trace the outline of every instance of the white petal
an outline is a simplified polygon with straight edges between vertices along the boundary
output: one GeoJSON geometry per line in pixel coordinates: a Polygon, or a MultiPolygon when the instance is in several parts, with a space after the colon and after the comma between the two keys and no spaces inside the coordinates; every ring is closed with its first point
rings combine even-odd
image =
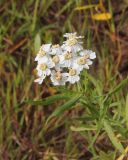
{"type": "Polygon", "coordinates": [[[80,79],[81,78],[77,75],[75,75],[74,78],[75,82],[79,81],[80,79]]]}
{"type": "Polygon", "coordinates": [[[62,65],[64,62],[64,56],[62,55],[59,56],[60,62],[62,65]]]}
{"type": "Polygon", "coordinates": [[[58,71],[62,70],[61,69],[61,65],[60,64],[56,64],[55,66],[55,70],[58,71]]]}
{"type": "Polygon", "coordinates": [[[50,59],[47,63],[48,68],[53,68],[55,65],[50,59]]]}
{"type": "Polygon", "coordinates": [[[88,59],[87,58],[87,63],[88,65],[92,65],[92,61],[88,59]]]}
{"type": "Polygon", "coordinates": [[[95,52],[91,52],[90,55],[90,59],[95,59],[96,57],[96,56],[95,52]]]}
{"type": "Polygon", "coordinates": [[[63,78],[64,77],[66,77],[70,74],[66,73],[62,73],[63,78]]]}
{"type": "Polygon", "coordinates": [[[39,69],[37,72],[37,74],[39,77],[42,76],[43,73],[42,70],[39,69]]]}
{"type": "Polygon", "coordinates": [[[43,82],[44,78],[41,77],[41,78],[36,79],[33,81],[39,84],[41,84],[43,82]]]}
{"type": "Polygon", "coordinates": [[[84,66],[85,69],[89,69],[89,67],[86,63],[84,66]]]}
{"type": "Polygon", "coordinates": [[[50,50],[51,44],[46,44],[42,46],[44,51],[49,52],[50,50]]]}
{"type": "Polygon", "coordinates": [[[48,75],[48,77],[51,73],[51,70],[47,68],[46,71],[46,75],[48,75]]]}
{"type": "Polygon", "coordinates": [[[83,56],[88,54],[88,50],[84,50],[80,52],[80,55],[83,56]]]}
{"type": "Polygon", "coordinates": [[[38,60],[39,65],[40,64],[45,63],[48,61],[48,57],[46,56],[42,57],[41,56],[38,60]]]}
{"type": "Polygon", "coordinates": [[[71,60],[65,60],[64,67],[70,67],[71,65],[71,60]]]}
{"type": "Polygon", "coordinates": [[[35,61],[38,61],[39,57],[38,54],[35,58],[35,61]]]}
{"type": "Polygon", "coordinates": [[[77,43],[76,45],[72,46],[72,51],[76,53],[82,50],[84,48],[79,44],[77,43]]]}
{"type": "Polygon", "coordinates": [[[83,70],[84,66],[83,65],[79,65],[77,69],[79,72],[83,70]]]}

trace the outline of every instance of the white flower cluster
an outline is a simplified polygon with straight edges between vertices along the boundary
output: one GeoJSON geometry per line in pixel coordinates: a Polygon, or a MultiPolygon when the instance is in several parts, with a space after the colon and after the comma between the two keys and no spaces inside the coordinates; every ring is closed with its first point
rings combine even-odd
{"type": "Polygon", "coordinates": [[[89,66],[92,65],[92,59],[96,59],[96,55],[94,51],[88,50],[83,49],[83,48],[81,44],[83,43],[79,41],[84,37],[80,36],[77,36],[76,32],[74,33],[68,33],[64,34],[64,37],[66,37],[66,41],[63,42],[63,45],[60,46],[59,44],[54,45],[50,44],[46,44],[42,45],[35,59],[35,60],[38,63],[36,68],[38,77],[35,81],[36,82],[40,84],[42,83],[44,79],[48,76],[50,76],[51,82],[52,80],[53,85],[57,86],[58,85],[65,85],[66,82],[70,82],[72,84],[79,81],[80,79],[80,72],[84,69],[89,69],[89,66]]]}

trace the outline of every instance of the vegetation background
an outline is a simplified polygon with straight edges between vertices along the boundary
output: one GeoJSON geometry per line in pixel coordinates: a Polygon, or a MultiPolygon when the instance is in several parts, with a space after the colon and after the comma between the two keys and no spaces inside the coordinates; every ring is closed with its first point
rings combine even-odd
{"type": "Polygon", "coordinates": [[[0,98],[0,159],[3,160],[116,160],[128,159],[128,97],[128,77],[127,79],[128,70],[128,1],[126,0],[50,0],[0,0],[0,98]],[[33,82],[36,77],[34,57],[35,57],[41,44],[50,42],[59,43],[63,41],[63,34],[67,32],[76,32],[79,34],[85,36],[84,43],[85,48],[90,49],[96,52],[97,58],[89,71],[82,74],[80,83],[76,85],[63,87],[54,88],[48,79],[40,86],[33,82]]]}

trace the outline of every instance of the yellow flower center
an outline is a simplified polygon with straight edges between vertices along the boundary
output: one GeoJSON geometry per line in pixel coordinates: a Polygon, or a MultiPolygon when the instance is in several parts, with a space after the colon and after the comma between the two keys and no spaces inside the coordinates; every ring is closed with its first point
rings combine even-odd
{"type": "Polygon", "coordinates": [[[88,59],[89,57],[88,53],[87,55],[84,55],[83,57],[84,59],[88,59]]]}
{"type": "Polygon", "coordinates": [[[69,75],[72,76],[76,75],[76,70],[74,69],[70,69],[69,71],[69,75]]]}
{"type": "Polygon", "coordinates": [[[64,58],[67,60],[72,58],[72,53],[70,52],[68,52],[64,54],[64,58]]]}
{"type": "Polygon", "coordinates": [[[55,73],[55,76],[56,80],[61,80],[62,79],[62,75],[59,71],[55,73]]]}
{"type": "Polygon", "coordinates": [[[70,38],[67,40],[67,44],[70,46],[72,46],[76,44],[77,43],[78,43],[77,39],[75,38],[70,38]]]}
{"type": "Polygon", "coordinates": [[[40,56],[45,56],[46,54],[47,53],[43,50],[42,49],[39,53],[40,56]]]}
{"type": "Polygon", "coordinates": [[[76,35],[72,34],[74,35],[69,35],[68,39],[75,39],[76,37],[76,35]]]}
{"type": "Polygon", "coordinates": [[[52,58],[52,59],[55,64],[59,62],[59,57],[57,55],[52,58]]]}
{"type": "Polygon", "coordinates": [[[82,65],[84,65],[86,63],[86,59],[82,57],[83,58],[80,58],[77,62],[77,64],[82,65]]]}
{"type": "Polygon", "coordinates": [[[52,48],[57,48],[61,46],[58,44],[54,45],[52,45],[52,48]]]}
{"type": "Polygon", "coordinates": [[[79,61],[78,59],[77,64],[82,65],[83,65],[87,62],[86,61],[89,57],[89,55],[84,55],[83,57],[79,58],[79,61]]]}
{"type": "Polygon", "coordinates": [[[44,63],[40,65],[40,69],[45,70],[46,70],[47,66],[45,63],[44,63]]]}

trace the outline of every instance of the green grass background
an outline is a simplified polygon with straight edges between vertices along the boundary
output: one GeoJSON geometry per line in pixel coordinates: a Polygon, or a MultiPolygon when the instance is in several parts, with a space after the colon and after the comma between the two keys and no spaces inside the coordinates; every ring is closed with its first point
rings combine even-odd
{"type": "Polygon", "coordinates": [[[128,46],[127,42],[128,38],[128,30],[127,26],[128,22],[128,4],[127,0],[106,0],[102,1],[90,0],[6,0],[0,0],[0,154],[1,160],[114,160],[124,153],[124,158],[128,158],[124,150],[128,145],[128,80],[127,76],[128,72],[128,46]],[[76,32],[84,37],[84,47],[92,50],[96,52],[97,58],[89,71],[84,71],[81,76],[81,80],[78,84],[64,87],[53,87],[48,79],[40,86],[33,82],[36,77],[34,57],[35,57],[41,44],[50,42],[57,43],[62,43],[64,32],[76,32]],[[95,21],[90,15],[101,12],[109,12],[112,16],[111,20],[99,21],[95,21]],[[85,6],[102,3],[105,9],[99,8],[91,8],[84,10],[75,11],[74,9],[79,6],[85,6]]]}

